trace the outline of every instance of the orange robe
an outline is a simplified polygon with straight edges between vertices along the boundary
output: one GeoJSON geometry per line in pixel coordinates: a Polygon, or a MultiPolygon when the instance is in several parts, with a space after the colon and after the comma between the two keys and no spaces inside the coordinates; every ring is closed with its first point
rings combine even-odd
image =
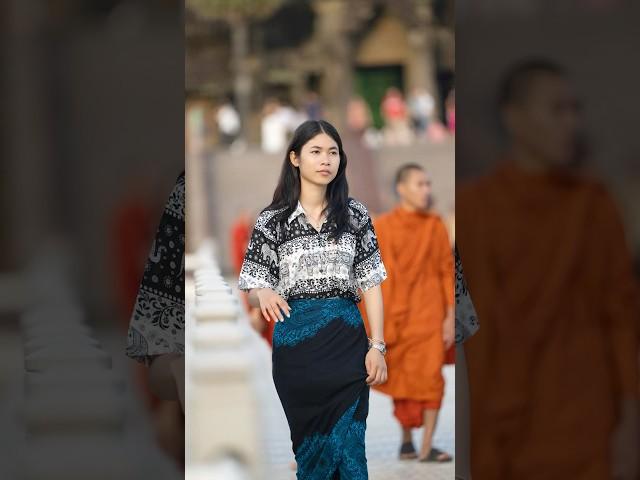
{"type": "MultiPolygon", "coordinates": [[[[381,285],[384,303],[384,334],[388,349],[386,360],[388,368],[388,381],[375,389],[394,397],[397,417],[405,427],[419,427],[422,422],[422,411],[426,408],[439,409],[444,392],[444,382],[442,371],[445,355],[443,339],[443,322],[448,308],[454,304],[454,266],[451,245],[445,225],[437,215],[430,213],[412,213],[397,207],[392,212],[379,216],[374,222],[383,261],[389,278],[381,285]]],[[[361,309],[368,332],[370,331],[364,306],[361,302],[361,309]]]]}
{"type": "Polygon", "coordinates": [[[621,222],[610,196],[599,183],[562,171],[546,174],[526,174],[507,161],[489,176],[457,189],[457,240],[464,264],[466,277],[482,327],[465,345],[470,385],[472,474],[475,480],[515,479],[554,479],[599,480],[611,478],[608,452],[621,397],[638,395],[637,288],[621,222]]]}

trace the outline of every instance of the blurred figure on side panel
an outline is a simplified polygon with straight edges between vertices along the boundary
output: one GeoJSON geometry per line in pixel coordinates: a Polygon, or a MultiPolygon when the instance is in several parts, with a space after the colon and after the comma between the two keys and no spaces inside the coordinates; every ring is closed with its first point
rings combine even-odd
{"type": "Polygon", "coordinates": [[[528,59],[508,70],[499,92],[498,106],[508,145],[497,166],[484,177],[457,189],[457,242],[464,255],[465,273],[483,329],[466,344],[471,396],[472,471],[474,479],[624,479],[637,479],[638,425],[638,290],[618,209],[603,185],[580,170],[581,105],[563,68],[547,59],[528,59]]]}

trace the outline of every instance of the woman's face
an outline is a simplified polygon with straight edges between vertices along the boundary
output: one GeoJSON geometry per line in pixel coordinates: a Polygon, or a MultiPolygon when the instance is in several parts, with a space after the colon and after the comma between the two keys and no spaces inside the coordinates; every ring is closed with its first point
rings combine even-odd
{"type": "Polygon", "coordinates": [[[327,186],[337,175],[340,163],[340,156],[337,143],[328,135],[324,133],[320,133],[308,141],[302,148],[299,157],[294,152],[290,152],[290,160],[293,165],[299,168],[301,178],[314,185],[327,186]]]}

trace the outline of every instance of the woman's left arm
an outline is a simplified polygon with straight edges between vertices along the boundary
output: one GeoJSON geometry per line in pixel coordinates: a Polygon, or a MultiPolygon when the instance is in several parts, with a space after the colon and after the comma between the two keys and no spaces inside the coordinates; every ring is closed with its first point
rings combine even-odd
{"type": "Polygon", "coordinates": [[[371,337],[373,340],[384,341],[383,303],[383,299],[381,287],[380,285],[376,285],[362,292],[362,296],[365,302],[365,308],[370,327],[371,337]]]}
{"type": "MultiPolygon", "coordinates": [[[[383,313],[383,299],[380,285],[376,285],[362,292],[371,333],[371,340],[384,342],[383,313]]],[[[365,365],[367,370],[368,376],[366,380],[367,384],[371,386],[383,384],[387,381],[387,368],[384,356],[380,351],[374,348],[370,348],[365,359],[365,365]]]]}

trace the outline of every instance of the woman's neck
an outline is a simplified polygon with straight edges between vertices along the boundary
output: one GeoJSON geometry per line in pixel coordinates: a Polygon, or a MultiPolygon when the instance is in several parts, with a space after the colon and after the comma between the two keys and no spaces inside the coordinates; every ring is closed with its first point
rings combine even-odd
{"type": "Polygon", "coordinates": [[[302,180],[300,198],[299,197],[300,202],[308,213],[316,216],[320,214],[324,208],[326,203],[326,186],[320,186],[308,183],[302,180]]]}

